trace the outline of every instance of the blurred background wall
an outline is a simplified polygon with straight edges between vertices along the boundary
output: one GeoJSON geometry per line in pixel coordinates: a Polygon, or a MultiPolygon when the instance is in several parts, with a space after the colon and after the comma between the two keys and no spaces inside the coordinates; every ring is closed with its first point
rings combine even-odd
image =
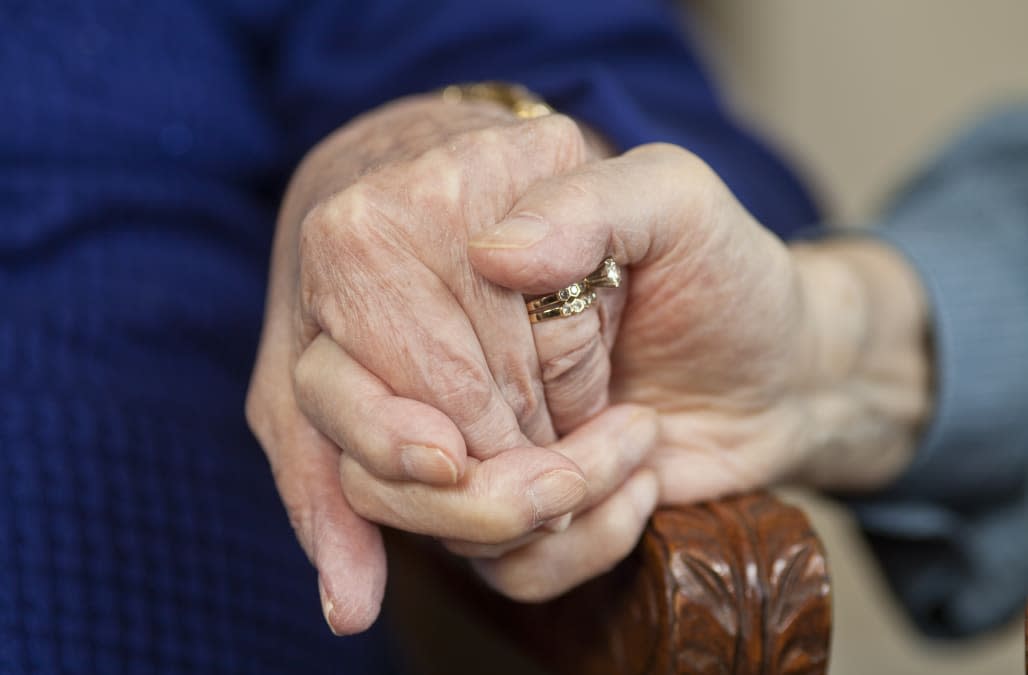
{"type": "MultiPolygon", "coordinates": [[[[828,217],[839,224],[866,225],[897,184],[963,125],[1000,102],[1028,98],[1028,0],[819,0],[691,0],[685,3],[688,28],[702,48],[731,107],[790,156],[816,186],[828,217]]],[[[791,497],[802,501],[825,542],[832,563],[835,622],[831,675],[1005,675],[1024,672],[1021,620],[991,635],[959,644],[932,643],[916,634],[892,599],[869,554],[843,508],[800,494],[791,497]]]]}
{"type": "Polygon", "coordinates": [[[819,185],[831,216],[850,222],[866,220],[883,196],[930,151],[977,114],[997,102],[1028,98],[1028,2],[1024,0],[762,0],[694,0],[684,3],[694,20],[687,22],[733,107],[793,155],[819,185]]]}

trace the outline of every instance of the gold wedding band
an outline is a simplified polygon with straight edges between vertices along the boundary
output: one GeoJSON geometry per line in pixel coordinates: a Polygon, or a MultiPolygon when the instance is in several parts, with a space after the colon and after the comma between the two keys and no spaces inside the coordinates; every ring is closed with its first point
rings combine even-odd
{"type": "Polygon", "coordinates": [[[594,272],[584,279],[557,291],[526,302],[530,323],[536,323],[550,319],[570,317],[582,313],[594,304],[597,296],[594,288],[616,288],[620,285],[622,278],[621,270],[612,258],[606,258],[594,272]]]}
{"type": "Polygon", "coordinates": [[[530,313],[543,309],[569,302],[586,294],[588,290],[584,283],[576,282],[556,292],[527,302],[526,307],[530,313]]]}
{"type": "Polygon", "coordinates": [[[536,323],[550,319],[557,318],[562,318],[580,314],[593,305],[597,297],[596,291],[588,291],[583,295],[563,304],[552,306],[529,314],[530,323],[536,323]]]}

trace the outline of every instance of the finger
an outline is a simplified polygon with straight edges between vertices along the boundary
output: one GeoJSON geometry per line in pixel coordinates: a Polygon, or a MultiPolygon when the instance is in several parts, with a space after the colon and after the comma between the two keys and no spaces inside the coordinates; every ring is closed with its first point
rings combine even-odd
{"type": "MultiPolygon", "coordinates": [[[[550,447],[575,463],[581,470],[587,484],[587,493],[576,509],[576,513],[581,513],[600,503],[618,490],[632,473],[636,471],[649,457],[657,442],[658,420],[656,413],[649,409],[639,406],[624,404],[609,408],[594,419],[550,447]]],[[[495,544],[485,544],[475,541],[448,540],[442,543],[453,553],[468,557],[496,557],[521,546],[544,533],[532,532],[523,537],[495,544]]]]}
{"type": "Polygon", "coordinates": [[[387,574],[385,551],[378,527],[355,514],[344,498],[337,476],[339,451],[307,421],[297,407],[293,390],[289,385],[292,341],[289,321],[269,321],[265,328],[246,403],[246,417],[267,456],[277,488],[301,547],[318,572],[319,587],[325,619],[334,634],[345,635],[362,632],[372,625],[380,612],[387,574]]]}
{"type": "Polygon", "coordinates": [[[560,115],[527,123],[467,133],[412,161],[375,172],[312,210],[303,221],[301,241],[301,296],[304,300],[304,325],[321,327],[350,355],[389,386],[396,395],[426,402],[451,418],[464,435],[468,453],[481,459],[526,443],[521,421],[535,434],[553,436],[538,389],[529,383],[538,375],[527,326],[512,330],[509,317],[518,316],[503,307],[493,310],[493,297],[483,297],[484,284],[467,282],[474,275],[466,258],[466,229],[454,230],[454,222],[476,232],[504,217],[515,196],[536,181],[576,165],[584,158],[584,145],[574,123],[560,115]]]}
{"type": "MultiPolygon", "coordinates": [[[[537,184],[518,200],[505,221],[470,243],[469,258],[481,274],[502,286],[534,294],[550,292],[587,276],[610,253],[623,264],[645,264],[662,255],[680,233],[680,224],[687,222],[691,201],[687,189],[689,172],[699,175],[701,164],[679,149],[648,145],[615,159],[587,165],[537,184]]],[[[617,289],[600,289],[601,312],[535,324],[534,335],[548,407],[557,433],[567,432],[606,404],[610,374],[609,351],[626,297],[627,286],[617,289]],[[570,322],[582,318],[577,327],[570,322]]]]}
{"type": "Polygon", "coordinates": [[[394,480],[413,480],[434,484],[454,484],[464,471],[465,447],[460,431],[443,413],[423,403],[394,395],[384,383],[354,360],[323,332],[305,349],[294,370],[294,386],[299,407],[311,423],[376,477],[394,480]]]}
{"type": "MultiPolygon", "coordinates": [[[[330,336],[348,355],[387,386],[395,396],[425,403],[449,418],[462,434],[467,453],[481,459],[506,450],[531,444],[520,429],[517,417],[494,380],[478,339],[464,311],[442,280],[415,259],[395,256],[385,262],[379,261],[383,251],[390,251],[389,245],[377,242],[370,236],[360,244],[351,239],[333,259],[335,265],[348,269],[347,283],[309,301],[310,309],[330,336]]],[[[363,220],[358,230],[368,232],[377,229],[363,220]]],[[[397,420],[398,426],[408,425],[408,420],[397,420]]]]}
{"type": "Polygon", "coordinates": [[[690,241],[688,225],[703,220],[700,212],[707,202],[703,194],[719,183],[712,179],[713,173],[692,154],[669,144],[644,145],[614,159],[585,165],[575,171],[543,181],[520,198],[501,224],[470,242],[469,255],[474,266],[485,277],[505,287],[528,293],[543,293],[570,284],[591,272],[609,254],[623,265],[645,265],[663,258],[677,244],[690,241]]]}
{"type": "Polygon", "coordinates": [[[340,474],[346,498],[357,513],[368,520],[411,532],[439,537],[489,543],[503,542],[520,536],[548,521],[575,510],[589,490],[579,469],[561,454],[540,448],[526,447],[513,452],[506,452],[484,461],[469,460],[464,476],[456,485],[445,487],[428,486],[420,483],[385,481],[374,478],[356,461],[343,455],[340,465],[340,474]]]}
{"type": "Polygon", "coordinates": [[[785,425],[775,412],[755,413],[744,416],[706,412],[675,416],[664,423],[667,438],[682,439],[673,445],[660,445],[647,459],[647,464],[656,471],[661,483],[661,502],[671,504],[693,503],[746,492],[794,478],[793,471],[804,462],[802,437],[809,430],[802,412],[797,412],[785,425]]]}
{"type": "Polygon", "coordinates": [[[386,579],[385,551],[378,528],[353,512],[344,498],[337,477],[338,451],[297,413],[296,429],[278,444],[265,446],[277,487],[299,542],[318,572],[319,586],[325,618],[334,635],[346,635],[364,631],[373,624],[380,610],[386,579]]]}
{"type": "MultiPolygon", "coordinates": [[[[522,194],[538,181],[570,169],[584,161],[589,151],[579,127],[568,117],[555,115],[524,122],[500,129],[493,129],[466,134],[444,153],[450,156],[437,162],[443,166],[454,159],[460,167],[475,166],[474,184],[488,186],[471,199],[458,200],[454,204],[468,221],[468,230],[473,235],[493,225],[509,211],[514,196],[522,194]]],[[[552,412],[543,387],[530,324],[526,321],[521,296],[486,281],[468,264],[463,249],[459,265],[448,259],[432,268],[446,282],[465,313],[478,339],[497,387],[514,412],[523,433],[537,445],[552,443],[557,437],[550,420],[552,412]]],[[[434,181],[423,183],[426,203],[438,203],[438,191],[434,181]]],[[[580,397],[594,399],[604,394],[607,387],[591,382],[592,389],[579,391],[580,397]]],[[[432,164],[434,158],[428,155],[424,163],[432,164]]],[[[419,201],[416,193],[412,201],[419,201]]]]}
{"type": "Polygon", "coordinates": [[[616,331],[617,320],[624,303],[623,289],[616,289],[612,294],[605,293],[599,299],[596,310],[569,317],[541,322],[532,325],[534,343],[540,366],[540,374],[547,405],[554,428],[559,435],[567,434],[595,415],[609,403],[610,351],[616,331]]]}
{"type": "Polygon", "coordinates": [[[494,382],[503,399],[511,409],[523,434],[536,445],[543,446],[558,439],[552,421],[533,337],[533,333],[521,295],[491,283],[467,266],[465,279],[451,281],[454,294],[474,331],[494,382]]]}
{"type": "Polygon", "coordinates": [[[563,533],[550,535],[496,560],[477,559],[472,563],[480,575],[494,588],[515,600],[526,602],[543,602],[613,568],[632,551],[657,503],[658,485],[655,473],[643,468],[635,474],[609,499],[580,517],[563,533]]]}

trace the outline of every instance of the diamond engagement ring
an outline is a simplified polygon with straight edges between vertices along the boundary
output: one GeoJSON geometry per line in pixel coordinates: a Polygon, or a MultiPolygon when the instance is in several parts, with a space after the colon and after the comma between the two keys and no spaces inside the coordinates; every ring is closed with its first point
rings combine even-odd
{"type": "Polygon", "coordinates": [[[621,270],[612,258],[606,258],[594,272],[581,281],[573,283],[558,291],[526,302],[530,323],[536,323],[549,319],[569,317],[582,313],[595,303],[597,295],[594,288],[616,288],[620,285],[622,277],[621,270]]]}
{"type": "Polygon", "coordinates": [[[585,284],[591,287],[616,288],[620,286],[622,276],[621,271],[614,259],[607,257],[597,269],[584,280],[585,284]]]}

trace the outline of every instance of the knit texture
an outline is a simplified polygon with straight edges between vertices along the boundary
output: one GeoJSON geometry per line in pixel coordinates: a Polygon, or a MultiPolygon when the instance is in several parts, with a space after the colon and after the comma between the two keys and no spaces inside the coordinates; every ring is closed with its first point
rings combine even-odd
{"type": "Polygon", "coordinates": [[[560,109],[585,119],[624,147],[651,140],[671,141],[697,150],[722,174],[754,214],[783,233],[814,220],[813,207],[796,180],[772,155],[729,121],[661,3],[636,0],[487,2],[212,0],[154,2],[14,0],[0,4],[0,456],[0,673],[378,673],[390,668],[382,636],[333,639],[322,620],[313,572],[293,538],[264,459],[242,420],[243,398],[259,330],[275,211],[287,177],[306,148],[354,115],[394,98],[448,83],[488,78],[521,81],[546,96],[560,109]]]}

